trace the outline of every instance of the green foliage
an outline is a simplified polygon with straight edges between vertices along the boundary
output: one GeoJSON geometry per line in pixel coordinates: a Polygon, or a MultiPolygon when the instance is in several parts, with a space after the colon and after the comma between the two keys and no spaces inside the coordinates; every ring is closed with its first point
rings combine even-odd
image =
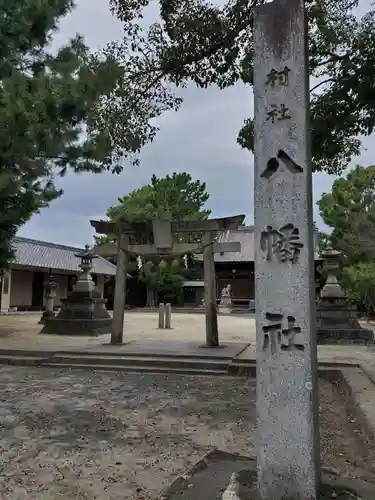
{"type": "MultiPolygon", "coordinates": [[[[157,218],[167,220],[184,220],[207,219],[211,212],[203,207],[209,199],[209,195],[206,191],[206,184],[198,180],[193,182],[191,175],[187,173],[174,173],[163,178],[159,178],[153,175],[150,184],[141,187],[118,199],[118,204],[110,207],[107,211],[107,215],[110,220],[117,222],[147,222],[157,218]]],[[[99,237],[95,236],[95,243],[98,244],[114,241],[114,237],[110,235],[103,237],[99,237]]],[[[146,239],[149,235],[144,235],[146,239]]]]}
{"type": "Polygon", "coordinates": [[[203,266],[203,262],[194,260],[192,255],[188,255],[187,266],[182,271],[182,276],[183,276],[185,280],[202,280],[204,276],[203,266]]]}
{"type": "Polygon", "coordinates": [[[182,287],[184,280],[182,276],[176,273],[169,269],[157,268],[159,269],[155,272],[156,278],[156,284],[155,289],[157,293],[160,302],[174,302],[181,295],[182,291],[182,287]]]}
{"type": "Polygon", "coordinates": [[[35,180],[29,179],[27,175],[15,175],[11,173],[4,173],[5,168],[0,174],[0,212],[1,216],[0,221],[0,273],[5,270],[9,262],[14,258],[14,252],[11,242],[17,231],[21,225],[29,220],[31,214],[37,211],[42,207],[55,198],[58,193],[50,183],[45,183],[35,180]]]}
{"type": "Polygon", "coordinates": [[[109,208],[106,215],[112,220],[118,222],[143,222],[151,218],[150,214],[154,213],[154,208],[153,204],[155,196],[152,188],[150,185],[146,185],[134,191],[123,197],[118,199],[118,204],[109,208]]]}
{"type": "MultiPolygon", "coordinates": [[[[224,89],[238,82],[253,85],[253,58],[254,54],[253,13],[256,6],[266,3],[266,0],[227,0],[224,6],[215,5],[207,0],[159,0],[160,21],[147,26],[142,21],[144,10],[151,4],[151,0],[110,0],[112,11],[123,24],[125,36],[123,42],[110,44],[105,52],[120,60],[124,71],[122,93],[116,102],[130,113],[129,118],[134,124],[145,123],[145,117],[142,110],[143,100],[147,102],[152,94],[156,114],[169,109],[177,109],[181,102],[171,91],[171,85],[181,87],[191,82],[202,88],[215,84],[224,89]],[[138,108],[132,105],[138,100],[138,108]]],[[[352,157],[359,154],[361,143],[357,135],[368,135],[373,132],[375,124],[375,11],[370,9],[360,20],[356,18],[353,12],[360,0],[306,0],[309,26],[309,65],[310,75],[319,79],[319,83],[311,88],[311,120],[313,163],[314,170],[338,174],[344,170],[352,157]]],[[[243,147],[253,150],[253,119],[247,118],[238,137],[238,143],[243,147]]]]}
{"type": "Polygon", "coordinates": [[[113,236],[112,235],[108,235],[100,236],[94,235],[94,243],[95,245],[99,245],[112,242],[115,241],[113,236]]]}
{"type": "Polygon", "coordinates": [[[363,167],[358,165],[349,172],[345,178],[340,178],[333,183],[331,193],[324,193],[318,203],[320,214],[326,224],[332,228],[332,232],[329,238],[333,247],[343,252],[347,259],[347,263],[370,262],[375,259],[375,177],[375,166],[363,167]]]}
{"type": "MultiPolygon", "coordinates": [[[[176,259],[172,260],[170,257],[169,259],[162,259],[165,265],[161,267],[160,263],[146,262],[143,266],[139,275],[140,280],[146,284],[148,290],[152,292],[153,296],[158,295],[159,301],[172,302],[181,295],[182,289],[182,285],[185,279],[182,274],[182,263],[176,259]]],[[[149,306],[154,304],[146,304],[149,306]]]]}
{"type": "Polygon", "coordinates": [[[137,262],[135,261],[137,260],[129,260],[126,265],[126,273],[132,276],[137,276],[139,271],[137,262]]]}
{"type": "Polygon", "coordinates": [[[119,203],[108,209],[107,216],[112,220],[116,221],[139,222],[149,221],[156,218],[166,220],[183,220],[206,219],[211,212],[202,208],[210,197],[206,190],[206,184],[198,180],[193,182],[191,175],[187,173],[173,173],[172,176],[168,175],[163,178],[159,178],[153,175],[151,179],[151,183],[140,188],[119,199],[119,203]]]}
{"type": "Polygon", "coordinates": [[[318,237],[318,251],[320,256],[322,257],[323,254],[327,248],[332,246],[331,239],[330,235],[328,235],[322,232],[319,232],[318,237]]]}
{"type": "Polygon", "coordinates": [[[332,233],[325,238],[336,249],[343,253],[344,261],[341,282],[348,299],[364,313],[372,316],[375,312],[375,202],[375,166],[363,167],[358,165],[349,172],[345,178],[340,178],[333,183],[331,193],[324,193],[318,204],[321,215],[325,223],[332,228],[332,233]]]}
{"type": "Polygon", "coordinates": [[[95,115],[100,102],[116,85],[123,71],[113,58],[101,59],[91,57],[82,39],[78,36],[60,49],[55,56],[46,52],[52,33],[56,30],[59,19],[72,9],[73,2],[69,0],[28,0],[21,3],[1,2],[2,12],[0,27],[1,64],[0,69],[1,88],[0,143],[1,165],[40,176],[52,177],[53,167],[57,167],[60,174],[65,173],[68,165],[76,171],[89,171],[100,172],[106,169],[116,171],[120,168],[112,154],[112,148],[107,131],[96,126],[95,115]]]}
{"type": "Polygon", "coordinates": [[[19,227],[34,213],[62,194],[54,186],[55,175],[64,175],[69,167],[75,172],[88,171],[98,173],[105,171],[118,172],[122,170],[124,156],[137,164],[136,154],[145,143],[152,139],[152,128],[148,124],[148,120],[155,116],[152,101],[142,101],[143,116],[147,117],[147,126],[140,119],[135,125],[124,109],[121,118],[116,107],[116,92],[122,92],[124,68],[118,64],[113,54],[92,55],[79,36],[60,48],[54,55],[49,52],[49,44],[61,18],[68,14],[73,8],[73,0],[24,0],[20,2],[0,1],[0,176],[0,208],[1,212],[0,231],[0,270],[13,256],[10,242],[19,227]]]}
{"type": "MultiPolygon", "coordinates": [[[[120,198],[117,205],[110,207],[107,211],[107,216],[114,222],[147,222],[157,218],[165,220],[186,220],[207,219],[211,211],[204,208],[209,196],[206,191],[206,184],[198,180],[193,182],[191,175],[186,173],[174,173],[163,178],[159,178],[153,175],[150,183],[120,198]]],[[[148,305],[152,306],[156,295],[167,301],[172,301],[181,294],[182,284],[186,277],[187,271],[181,261],[177,259],[168,258],[166,268],[160,267],[158,262],[149,261],[144,264],[138,276],[146,284],[148,291],[148,305]]],[[[114,236],[109,235],[104,237],[95,237],[95,244],[100,244],[114,241],[114,236]]],[[[146,244],[150,235],[146,234],[142,235],[146,244]]],[[[190,235],[183,236],[189,240],[190,235]]],[[[179,242],[183,239],[179,236],[179,242]]],[[[138,239],[137,243],[143,243],[138,239]]]]}
{"type": "Polygon", "coordinates": [[[366,263],[361,263],[345,267],[342,274],[342,283],[347,297],[351,302],[357,306],[359,310],[369,316],[374,316],[375,312],[375,263],[371,262],[366,263]]]}

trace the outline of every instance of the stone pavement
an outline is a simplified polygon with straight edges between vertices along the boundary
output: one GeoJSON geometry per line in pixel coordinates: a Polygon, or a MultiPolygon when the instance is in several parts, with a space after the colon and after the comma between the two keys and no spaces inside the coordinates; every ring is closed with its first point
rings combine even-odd
{"type": "MultiPolygon", "coordinates": [[[[96,354],[152,355],[157,356],[204,357],[243,360],[255,360],[255,321],[252,317],[228,315],[218,317],[220,340],[224,348],[203,348],[205,341],[205,319],[203,314],[172,313],[172,330],[157,329],[158,312],[126,312],[124,322],[124,345],[111,347],[109,334],[94,338],[44,335],[39,334],[41,327],[38,323],[40,315],[0,316],[0,351],[14,350],[48,352],[78,352],[96,354]]],[[[375,346],[340,345],[318,346],[318,357],[320,362],[361,365],[375,382],[375,346]]],[[[369,327],[369,323],[362,326],[369,327]]]]}
{"type": "MultiPolygon", "coordinates": [[[[59,350],[89,348],[96,346],[101,346],[110,342],[110,336],[106,335],[91,338],[81,337],[38,335],[42,327],[38,323],[40,316],[34,314],[26,316],[0,316],[0,349],[45,350],[59,350]]],[[[124,342],[146,340],[163,340],[168,342],[177,340],[194,342],[197,346],[205,344],[205,316],[198,313],[172,313],[172,330],[157,329],[158,317],[158,312],[126,312],[124,318],[124,342]]],[[[250,317],[229,315],[218,317],[220,339],[223,343],[230,342],[237,342],[255,345],[255,321],[250,317]]]]}

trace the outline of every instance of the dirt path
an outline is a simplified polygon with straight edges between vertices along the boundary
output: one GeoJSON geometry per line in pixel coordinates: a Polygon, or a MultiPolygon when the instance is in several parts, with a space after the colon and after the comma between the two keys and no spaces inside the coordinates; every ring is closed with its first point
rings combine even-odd
{"type": "MultiPolygon", "coordinates": [[[[0,499],[5,500],[74,500],[136,500],[155,499],[163,488],[188,469],[214,447],[250,456],[254,454],[255,396],[254,380],[225,377],[193,377],[177,375],[153,375],[4,367],[0,369],[0,499]]],[[[347,416],[338,393],[328,382],[321,382],[322,447],[324,464],[351,474],[374,472],[374,454],[363,441],[354,421],[347,416]]]]}

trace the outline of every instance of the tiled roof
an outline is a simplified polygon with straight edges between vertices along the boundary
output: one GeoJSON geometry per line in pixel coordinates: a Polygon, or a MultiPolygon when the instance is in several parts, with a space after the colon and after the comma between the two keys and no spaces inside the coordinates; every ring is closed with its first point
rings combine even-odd
{"type": "MultiPolygon", "coordinates": [[[[217,239],[217,241],[221,243],[232,242],[241,242],[241,252],[231,252],[215,253],[214,258],[215,262],[229,263],[232,262],[254,262],[254,226],[246,226],[234,230],[230,230],[220,233],[217,239]]],[[[203,260],[203,254],[198,254],[194,257],[198,260],[203,260]]],[[[315,256],[315,260],[319,260],[319,256],[316,249],[315,256]]],[[[318,246],[318,242],[316,238],[315,243],[317,249],[318,246]]]]}
{"type": "MultiPolygon", "coordinates": [[[[36,240],[20,237],[16,237],[13,241],[16,257],[13,263],[20,266],[30,267],[42,269],[50,269],[68,272],[80,272],[79,264],[81,259],[75,257],[74,253],[78,253],[84,249],[72,247],[36,240]]],[[[92,273],[96,274],[111,275],[115,275],[116,271],[116,267],[112,263],[101,257],[93,259],[93,268],[92,273]]]]}
{"type": "Polygon", "coordinates": [[[241,252],[227,252],[215,254],[215,262],[248,262],[254,261],[254,226],[247,226],[239,229],[226,231],[220,234],[217,241],[221,243],[234,242],[241,242],[241,252]]]}

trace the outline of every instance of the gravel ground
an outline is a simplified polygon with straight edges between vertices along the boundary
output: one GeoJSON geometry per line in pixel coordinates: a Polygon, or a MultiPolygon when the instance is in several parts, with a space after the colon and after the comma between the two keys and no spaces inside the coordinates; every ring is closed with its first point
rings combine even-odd
{"type": "MultiPolygon", "coordinates": [[[[157,498],[161,490],[215,447],[244,455],[254,455],[255,397],[254,379],[202,376],[197,378],[174,374],[162,375],[83,371],[62,369],[3,367],[0,372],[0,499],[5,500],[94,500],[141,500],[157,498]]],[[[352,475],[370,475],[375,472],[375,453],[363,439],[354,419],[347,415],[337,389],[327,382],[320,382],[323,464],[352,475]]]]}

